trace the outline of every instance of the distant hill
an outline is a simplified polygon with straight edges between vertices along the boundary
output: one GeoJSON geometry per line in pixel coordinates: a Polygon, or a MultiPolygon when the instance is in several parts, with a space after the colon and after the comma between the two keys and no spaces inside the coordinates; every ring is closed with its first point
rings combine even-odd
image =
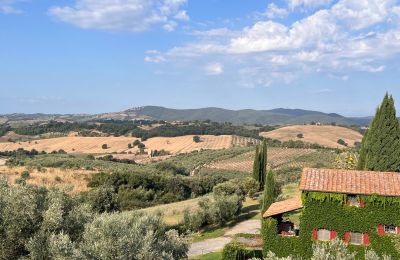
{"type": "Polygon", "coordinates": [[[236,124],[242,124],[246,123],[251,124],[270,124],[274,125],[291,124],[301,124],[314,122],[329,123],[333,122],[344,125],[364,125],[368,124],[371,118],[348,118],[335,113],[326,113],[315,111],[296,109],[287,109],[281,108],[269,110],[255,110],[251,109],[237,110],[231,110],[213,107],[196,109],[173,109],[156,106],[146,106],[143,107],[125,111],[127,114],[132,113],[139,117],[170,121],[183,120],[209,120],[217,122],[230,122],[236,124]]]}
{"type": "Polygon", "coordinates": [[[368,125],[372,117],[345,117],[335,113],[326,113],[308,110],[279,108],[270,110],[256,110],[250,109],[236,110],[232,110],[212,107],[195,109],[174,109],[157,106],[145,106],[143,107],[138,107],[119,112],[106,113],[94,115],[80,114],[68,114],[64,115],[52,114],[18,114],[0,115],[0,124],[5,123],[13,125],[40,123],[47,122],[51,120],[62,121],[76,121],[80,122],[99,119],[112,119],[119,120],[142,119],[149,119],[171,121],[206,120],[210,120],[216,122],[230,122],[236,124],[268,124],[272,125],[301,124],[315,122],[320,122],[326,124],[334,122],[341,125],[368,125]]]}

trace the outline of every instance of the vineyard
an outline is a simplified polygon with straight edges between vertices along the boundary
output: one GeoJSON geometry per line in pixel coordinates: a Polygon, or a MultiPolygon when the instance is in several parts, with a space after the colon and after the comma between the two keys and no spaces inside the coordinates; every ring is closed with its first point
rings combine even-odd
{"type": "MultiPolygon", "coordinates": [[[[284,167],[302,168],[303,167],[318,166],[318,164],[326,164],[328,165],[334,162],[335,158],[335,154],[331,151],[327,150],[301,149],[279,148],[269,148],[268,153],[268,163],[272,168],[277,169],[284,167]]],[[[248,173],[252,172],[253,166],[254,156],[254,152],[248,152],[231,158],[213,163],[208,166],[209,168],[231,170],[243,171],[248,173]]]]}

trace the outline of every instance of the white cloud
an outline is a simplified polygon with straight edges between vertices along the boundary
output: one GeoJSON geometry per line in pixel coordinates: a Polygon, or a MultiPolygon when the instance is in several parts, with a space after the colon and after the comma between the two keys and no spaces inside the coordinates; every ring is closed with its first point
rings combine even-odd
{"type": "Polygon", "coordinates": [[[185,21],[189,21],[190,19],[188,15],[186,10],[182,10],[178,12],[174,17],[175,19],[185,21]]]}
{"type": "Polygon", "coordinates": [[[76,0],[74,6],[63,6],[65,7],[56,6],[49,9],[50,14],[62,21],[68,23],[87,29],[96,29],[108,31],[122,31],[139,32],[147,30],[152,27],[158,25],[162,25],[166,31],[170,31],[174,30],[177,24],[174,19],[182,20],[186,12],[180,8],[188,1],[186,0],[96,0],[76,0]]]}
{"type": "Polygon", "coordinates": [[[400,9],[397,1],[391,0],[340,0],[329,8],[318,10],[290,24],[267,20],[261,20],[240,30],[232,31],[226,28],[217,28],[205,31],[197,31],[191,34],[196,37],[196,41],[181,46],[177,46],[164,53],[168,60],[176,62],[183,58],[187,62],[202,62],[214,59],[216,55],[224,63],[237,67],[238,82],[247,87],[258,86],[267,86],[275,82],[290,83],[296,78],[307,73],[315,73],[327,75],[334,75],[343,80],[347,80],[349,72],[357,72],[380,73],[388,67],[386,63],[400,55],[400,23],[394,22],[400,9]]]}
{"type": "Polygon", "coordinates": [[[224,72],[224,68],[223,64],[216,62],[215,63],[211,63],[207,64],[204,68],[206,75],[219,75],[223,73],[224,72]]]}
{"type": "Polygon", "coordinates": [[[268,6],[266,11],[265,14],[269,19],[280,18],[284,18],[288,16],[288,12],[287,10],[283,8],[279,8],[276,4],[272,3],[271,2],[268,6]]]}
{"type": "Polygon", "coordinates": [[[298,9],[296,8],[310,9],[314,9],[322,6],[326,6],[330,4],[334,0],[287,0],[288,5],[291,10],[298,9]]]}
{"type": "Polygon", "coordinates": [[[14,6],[16,5],[16,4],[24,2],[26,2],[29,0],[0,0],[0,13],[7,14],[19,14],[23,13],[23,11],[14,6]]]}

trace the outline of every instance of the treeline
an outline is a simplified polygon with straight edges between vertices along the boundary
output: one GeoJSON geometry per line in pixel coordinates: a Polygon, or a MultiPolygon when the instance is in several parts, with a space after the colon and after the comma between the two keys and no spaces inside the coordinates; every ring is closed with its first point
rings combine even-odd
{"type": "Polygon", "coordinates": [[[129,210],[142,208],[185,200],[191,198],[201,196],[211,192],[216,184],[225,182],[239,175],[233,174],[226,171],[218,170],[210,170],[197,176],[187,177],[182,175],[181,169],[168,169],[162,174],[149,171],[148,173],[144,174],[140,172],[117,172],[109,174],[103,173],[99,173],[93,176],[88,186],[97,189],[103,187],[109,187],[117,198],[118,210],[129,210]],[[177,175],[175,171],[179,171],[177,175]]]}
{"type": "Polygon", "coordinates": [[[259,132],[258,130],[250,130],[242,126],[236,126],[229,123],[218,123],[214,122],[210,123],[204,122],[194,124],[190,125],[178,125],[168,124],[157,127],[150,130],[145,130],[138,128],[132,131],[132,135],[141,139],[144,140],[154,137],[162,136],[163,137],[172,137],[188,135],[235,135],[260,139],[259,132]]]}
{"type": "Polygon", "coordinates": [[[87,123],[65,122],[61,122],[51,121],[45,124],[38,124],[18,127],[13,129],[17,134],[24,135],[39,135],[47,133],[55,132],[59,132],[66,133],[72,131],[80,131],[84,129],[95,129],[96,125],[87,123]]]}

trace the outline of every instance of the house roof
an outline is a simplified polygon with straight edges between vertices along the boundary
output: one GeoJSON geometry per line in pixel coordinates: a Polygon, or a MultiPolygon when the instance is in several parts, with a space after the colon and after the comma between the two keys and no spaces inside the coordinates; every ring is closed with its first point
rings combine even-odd
{"type": "Polygon", "coordinates": [[[303,207],[301,198],[302,197],[298,196],[293,198],[282,201],[276,202],[272,204],[271,205],[263,215],[264,218],[270,217],[278,215],[300,209],[303,207]]]}
{"type": "Polygon", "coordinates": [[[324,169],[304,168],[301,178],[299,189],[303,191],[314,191],[338,193],[368,195],[373,195],[373,194],[385,196],[400,196],[400,173],[390,172],[363,171],[353,170],[331,169],[324,169]]]}

